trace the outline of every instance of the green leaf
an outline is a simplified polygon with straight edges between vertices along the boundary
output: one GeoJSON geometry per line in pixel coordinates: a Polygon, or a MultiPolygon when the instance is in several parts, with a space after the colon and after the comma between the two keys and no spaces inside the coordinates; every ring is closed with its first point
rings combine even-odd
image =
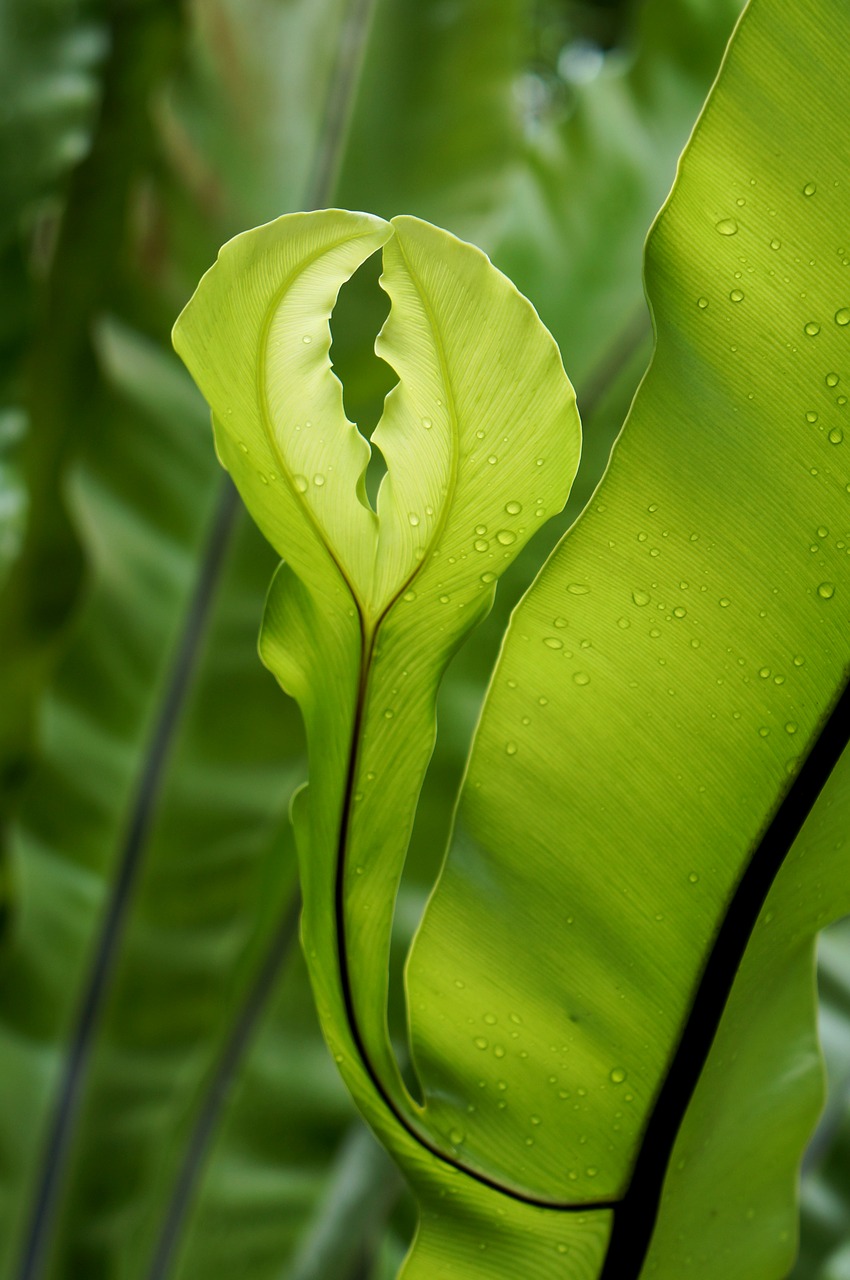
{"type": "Polygon", "coordinates": [[[480,252],[427,224],[405,216],[386,224],[334,211],[282,218],[227,245],[175,327],[175,344],[212,406],[220,457],[230,466],[249,506],[287,556],[270,593],[261,641],[262,657],[303,707],[313,765],[309,792],[301,794],[295,815],[304,895],[303,937],[325,1033],[362,1108],[389,1140],[418,1165],[418,1110],[401,1081],[386,1031],[387,965],[395,895],[418,791],[433,744],[435,695],[440,673],[465,632],[490,606],[496,578],[548,514],[562,506],[578,462],[579,433],[573,395],[555,346],[526,301],[480,252]],[[394,304],[377,346],[400,376],[376,433],[389,469],[377,498],[378,534],[369,565],[365,505],[357,507],[366,445],[340,415],[340,391],[327,359],[329,312],[345,273],[367,252],[370,241],[385,240],[383,285],[394,304]],[[342,931],[343,967],[338,966],[338,931],[342,931]],[[313,274],[314,298],[301,284],[313,274]]]}

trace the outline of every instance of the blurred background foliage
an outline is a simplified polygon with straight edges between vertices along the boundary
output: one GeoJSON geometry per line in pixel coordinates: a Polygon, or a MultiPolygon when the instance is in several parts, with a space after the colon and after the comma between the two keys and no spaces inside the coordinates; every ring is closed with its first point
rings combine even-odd
{"type": "MultiPolygon", "coordinates": [[[[454,662],[441,693],[439,742],[424,790],[397,910],[391,1016],[401,1039],[403,957],[440,859],[470,735],[509,610],[596,485],[648,357],[652,339],[641,287],[641,249],[741,7],[738,0],[59,0],[1,0],[0,38],[0,688],[0,1277],[4,1280],[242,1280],[392,1280],[414,1223],[400,1180],[356,1118],[318,1033],[297,940],[298,901],[287,802],[306,772],[299,718],[256,659],[256,634],[273,560],[214,459],[205,408],[170,349],[169,326],[224,238],[290,210],[331,205],[424,216],[481,245],[531,299],[560,344],[586,424],[583,466],[566,512],[537,537],[502,584],[494,613],[454,662]]],[[[850,931],[845,924],[824,939],[821,968],[822,1024],[831,1082],[829,1104],[806,1161],[799,1280],[850,1278],[850,931]]],[[[350,417],[370,432],[393,377],[371,348],[387,308],[372,262],[343,289],[333,322],[333,355],[350,417]]]]}

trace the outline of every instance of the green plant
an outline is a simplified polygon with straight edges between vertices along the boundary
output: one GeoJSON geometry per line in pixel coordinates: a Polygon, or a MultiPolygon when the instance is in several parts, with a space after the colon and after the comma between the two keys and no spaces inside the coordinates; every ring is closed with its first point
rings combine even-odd
{"type": "MultiPolygon", "coordinates": [[[[170,349],[169,329],[217,246],[236,232],[290,210],[327,205],[416,214],[480,245],[533,302],[560,346],[578,393],[584,432],[582,463],[565,512],[546,523],[502,577],[492,610],[451,662],[439,694],[439,734],[424,785],[395,911],[390,974],[389,1030],[406,1074],[402,963],[438,866],[480,702],[512,607],[593,490],[648,357],[651,340],[640,280],[640,249],[741,8],[741,0],[587,0],[84,0],[6,0],[0,16],[4,93],[0,246],[0,449],[0,580],[0,701],[0,1276],[12,1280],[120,1275],[126,1280],[394,1280],[407,1249],[415,1217],[398,1175],[359,1121],[318,1032],[296,927],[298,902],[288,802],[306,775],[298,710],[256,660],[256,633],[276,557],[236,500],[209,447],[208,413],[170,349]]],[[[803,1189],[803,1247],[794,1280],[839,1280],[850,1224],[842,1116],[849,977],[834,930],[821,971],[831,1101],[808,1153],[803,1189]]],[[[371,262],[345,286],[333,316],[333,361],[344,382],[346,410],[368,433],[389,383],[370,346],[384,316],[371,262]]],[[[716,1178],[708,1168],[694,1231],[681,1244],[683,1273],[693,1238],[734,1254],[747,1214],[711,1216],[716,1178]]],[[[822,88],[804,100],[809,121],[825,110],[822,88]]],[[[740,1126],[770,1115],[770,1089],[740,1126]]],[[[769,990],[780,992],[785,968],[778,962],[769,990]]],[[[842,76],[830,88],[840,113],[842,76]]]]}
{"type": "Polygon", "coordinates": [[[779,4],[755,0],[742,23],[648,248],[647,275],[658,346],[609,470],[584,517],[555,553],[513,616],[486,701],[460,798],[455,836],[406,963],[410,1052],[421,1100],[405,1084],[387,1030],[388,968],[394,905],[419,791],[432,747],[437,682],[463,634],[490,606],[496,577],[544,517],[564,503],[578,458],[573,398],[550,339],[515,291],[472,249],[419,221],[330,212],[288,217],[231,241],[176,327],[176,344],[212,407],[218,450],[259,525],[284,560],[270,592],[261,641],[262,657],[303,708],[311,750],[310,786],[294,804],[304,890],[304,942],[324,1032],[360,1108],[402,1165],[420,1200],[420,1228],[403,1272],[406,1277],[586,1276],[783,1275],[793,1259],[793,1174],[818,1098],[808,973],[816,930],[850,906],[841,835],[847,819],[846,736],[847,469],[843,423],[850,315],[841,238],[849,172],[828,110],[844,56],[847,17],[835,0],[822,0],[812,21],[779,4]],[[381,244],[392,311],[376,346],[400,377],[374,437],[388,465],[374,516],[364,493],[369,447],[346,420],[328,357],[330,314],[342,282],[381,244]],[[796,107],[804,96],[822,125],[814,137],[800,125],[796,107]]]}

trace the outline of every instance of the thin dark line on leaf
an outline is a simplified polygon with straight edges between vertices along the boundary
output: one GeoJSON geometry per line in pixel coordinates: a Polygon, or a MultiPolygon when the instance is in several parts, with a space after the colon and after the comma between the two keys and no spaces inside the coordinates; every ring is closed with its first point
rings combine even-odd
{"type": "Polygon", "coordinates": [[[368,694],[368,685],[375,645],[380,627],[393,605],[394,599],[386,607],[370,637],[366,637],[361,616],[362,655],[360,681],[356,704],[338,840],[335,893],[335,916],[340,982],[349,1030],[359,1058],[375,1090],[388,1110],[403,1129],[425,1150],[444,1164],[466,1175],[476,1182],[515,1201],[537,1207],[566,1212],[585,1212],[592,1209],[614,1209],[616,1201],[588,1201],[580,1203],[557,1202],[510,1187],[445,1152],[404,1113],[383,1082],[368,1053],[356,1015],[348,963],[345,915],[345,876],[351,813],[358,766],[362,726],[368,694]]]}
{"type": "MultiPolygon", "coordinates": [[[[402,1128],[424,1149],[443,1163],[465,1174],[480,1184],[522,1203],[567,1212],[580,1212],[592,1209],[613,1209],[614,1201],[558,1202],[507,1186],[483,1172],[451,1156],[434,1143],[396,1101],[382,1080],[369,1055],[357,1018],[348,964],[345,915],[345,879],[351,811],[358,767],[361,736],[374,653],[380,628],[395,605],[423,569],[427,561],[427,553],[398,587],[367,635],[362,609],[359,613],[361,635],[361,666],[338,839],[335,892],[335,910],[340,982],[349,1030],[359,1058],[377,1094],[402,1128]]],[[[438,538],[448,518],[457,484],[459,433],[450,377],[437,323],[427,295],[413,270],[400,238],[396,235],[396,244],[408,274],[420,298],[431,328],[439,362],[452,426],[452,468],[448,496],[427,547],[426,554],[438,538]]]]}
{"type": "Polygon", "coordinates": [[[648,1121],[627,1190],[614,1215],[614,1224],[600,1280],[638,1280],[648,1251],[658,1215],[664,1183],[674,1145],[714,1041],[740,965],[767,896],[799,832],[850,738],[850,685],[845,672],[845,687],[798,773],[769,822],[734,893],[702,973],[682,1035],[648,1121]]]}
{"type": "Polygon", "coordinates": [[[270,943],[208,1083],[204,1100],[196,1118],[174,1186],[148,1274],[148,1280],[161,1280],[166,1276],[175,1252],[200,1171],[235,1074],[297,937],[300,912],[300,893],[296,890],[281,917],[270,943]]]}
{"type": "Polygon", "coordinates": [[[228,479],[222,487],[189,608],[145,760],[116,867],[115,878],[75,1022],[43,1154],[35,1198],[20,1263],[20,1280],[34,1280],[44,1261],[50,1222],[55,1210],[70,1143],[81,1102],[92,1043],[108,993],[112,969],[159,796],[172,739],[180,717],[238,509],[237,493],[228,479]]]}

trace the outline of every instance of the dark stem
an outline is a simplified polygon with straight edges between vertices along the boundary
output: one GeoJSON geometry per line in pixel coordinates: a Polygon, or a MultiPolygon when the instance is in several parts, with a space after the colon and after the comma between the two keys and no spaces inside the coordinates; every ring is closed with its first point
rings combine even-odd
{"type": "MultiPolygon", "coordinates": [[[[509,1187],[441,1150],[428,1135],[417,1127],[398,1105],[381,1079],[369,1055],[359,1024],[354,1001],[348,962],[345,910],[345,883],[351,814],[358,767],[362,726],[368,697],[368,687],[373,657],[380,628],[394,604],[394,599],[386,607],[370,637],[365,634],[361,614],[361,670],[354,716],[337,846],[335,896],[335,918],[340,982],[348,1027],[359,1058],[378,1096],[401,1127],[424,1149],[441,1162],[465,1174],[478,1183],[521,1203],[566,1212],[581,1212],[593,1209],[613,1209],[615,1201],[591,1201],[580,1203],[557,1202],[509,1187]]],[[[403,593],[407,585],[405,581],[397,594],[403,593]]]]}
{"type": "Polygon", "coordinates": [[[178,1245],[186,1214],[194,1193],[199,1173],[228,1095],[229,1088],[288,957],[297,939],[301,897],[296,891],[284,913],[241,1008],[207,1087],[206,1095],[197,1116],[174,1186],[148,1274],[149,1280],[161,1280],[167,1273],[178,1245]]]}
{"type": "MultiPolygon", "coordinates": [[[[78,419],[85,414],[94,379],[89,327],[108,292],[121,253],[131,182],[152,138],[147,109],[150,93],[170,64],[176,48],[178,8],[158,3],[112,5],[111,53],[105,69],[100,111],[89,154],[73,174],[48,286],[41,329],[34,342],[31,372],[32,501],[26,544],[10,579],[11,608],[3,610],[4,685],[12,686],[4,735],[20,742],[22,775],[32,748],[33,706],[42,681],[47,679],[58,650],[58,637],[74,603],[82,572],[82,557],[63,502],[62,485],[78,419]],[[14,662],[24,652],[23,674],[14,662]]],[[[105,969],[132,879],[132,869],[145,828],[137,805],[127,838],[127,846],[77,1018],[41,1160],[34,1203],[20,1258],[20,1278],[31,1280],[41,1268],[88,1054],[89,1041],[104,990],[105,969]]],[[[147,769],[141,791],[156,789],[157,770],[147,769]]]]}
{"type": "Polygon", "coordinates": [[[159,795],[171,743],[180,716],[237,510],[236,490],[229,483],[223,488],[187,617],[136,794],[105,915],[65,1061],[54,1112],[43,1155],[41,1176],[20,1265],[20,1280],[32,1280],[40,1273],[81,1098],[93,1041],[108,988],[114,958],[118,948],[159,795]]]}

